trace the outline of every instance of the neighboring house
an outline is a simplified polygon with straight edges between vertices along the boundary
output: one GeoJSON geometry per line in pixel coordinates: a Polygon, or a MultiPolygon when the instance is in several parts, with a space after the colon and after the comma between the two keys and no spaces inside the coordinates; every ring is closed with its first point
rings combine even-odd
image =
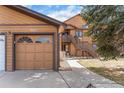
{"type": "Polygon", "coordinates": [[[12,71],[17,70],[25,70],[32,69],[30,70],[41,69],[52,69],[57,71],[59,66],[59,46],[58,39],[59,41],[58,34],[58,29],[59,27],[62,23],[54,19],[38,13],[24,7],[20,6],[12,6],[6,5],[8,6],[0,6],[0,70],[12,71]]]}
{"type": "Polygon", "coordinates": [[[95,52],[96,46],[94,42],[92,41],[91,37],[86,36],[85,34],[88,30],[88,26],[86,21],[82,18],[80,14],[79,14],[63,22],[67,25],[63,28],[62,25],[59,30],[60,36],[60,49],[61,51],[65,51],[66,53],[66,55],[74,56],[83,57],[97,57],[97,53],[95,52]]]}

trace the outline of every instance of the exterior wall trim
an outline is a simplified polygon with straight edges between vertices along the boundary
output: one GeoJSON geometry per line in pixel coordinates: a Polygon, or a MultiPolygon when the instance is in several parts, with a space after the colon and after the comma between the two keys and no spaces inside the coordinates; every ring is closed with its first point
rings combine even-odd
{"type": "MultiPolygon", "coordinates": [[[[14,72],[15,68],[15,63],[16,65],[15,56],[15,44],[14,43],[16,34],[17,35],[23,35],[27,34],[32,35],[52,35],[53,37],[53,70],[58,71],[58,64],[57,66],[58,62],[58,61],[55,60],[55,55],[54,54],[56,53],[55,48],[56,48],[55,45],[55,32],[50,32],[52,33],[48,32],[15,32],[11,33],[13,34],[13,48],[12,52],[13,50],[12,58],[13,62],[12,60],[13,64],[12,62],[13,70],[14,72]]],[[[58,51],[58,50],[57,49],[57,51],[58,51]]],[[[58,55],[58,54],[57,53],[57,55],[58,55]]]]}

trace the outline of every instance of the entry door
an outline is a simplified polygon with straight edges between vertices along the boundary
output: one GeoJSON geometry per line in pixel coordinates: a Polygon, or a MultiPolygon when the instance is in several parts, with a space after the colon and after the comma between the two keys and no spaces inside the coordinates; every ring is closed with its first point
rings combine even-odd
{"type": "Polygon", "coordinates": [[[5,70],[5,35],[0,35],[0,71],[5,70]]]}

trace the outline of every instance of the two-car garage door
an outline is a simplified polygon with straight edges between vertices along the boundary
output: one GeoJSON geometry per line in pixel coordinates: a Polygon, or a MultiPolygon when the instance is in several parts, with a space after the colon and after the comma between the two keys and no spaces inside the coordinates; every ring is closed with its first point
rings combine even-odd
{"type": "Polygon", "coordinates": [[[24,69],[22,70],[29,69],[53,69],[53,39],[52,35],[16,35],[15,38],[16,38],[15,51],[15,69],[20,69],[18,70],[24,69]]]}

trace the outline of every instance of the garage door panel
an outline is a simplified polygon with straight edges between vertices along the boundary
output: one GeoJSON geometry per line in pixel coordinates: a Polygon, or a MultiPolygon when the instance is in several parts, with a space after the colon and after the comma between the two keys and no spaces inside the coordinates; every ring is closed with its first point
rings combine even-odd
{"type": "Polygon", "coordinates": [[[26,63],[23,61],[18,61],[16,64],[16,69],[25,69],[26,63]]]}
{"type": "Polygon", "coordinates": [[[36,61],[42,61],[40,62],[44,61],[44,57],[45,57],[44,53],[36,53],[35,56],[36,60],[35,58],[36,61]]]}
{"type": "Polygon", "coordinates": [[[46,62],[48,60],[52,61],[53,59],[53,54],[51,53],[46,53],[45,54],[44,53],[45,57],[46,62]]]}
{"type": "Polygon", "coordinates": [[[24,45],[26,46],[26,52],[30,53],[35,52],[35,44],[28,44],[24,45]]]}
{"type": "Polygon", "coordinates": [[[3,70],[5,70],[5,35],[0,35],[0,71],[3,70]]]}
{"type": "Polygon", "coordinates": [[[35,56],[34,53],[27,53],[25,54],[26,60],[27,61],[35,61],[34,56],[35,56]]]}
{"type": "Polygon", "coordinates": [[[51,62],[52,61],[49,61],[45,62],[45,68],[50,69],[52,69],[53,65],[51,62]]]}
{"type": "Polygon", "coordinates": [[[22,41],[18,41],[22,43],[18,43],[17,41],[16,48],[16,69],[52,69],[53,67],[53,43],[52,36],[48,35],[28,35],[26,36],[31,38],[21,38],[24,36],[22,35],[21,35],[18,37],[23,39],[22,40],[22,41]],[[23,40],[24,39],[28,40],[25,42],[23,42],[23,40]],[[39,38],[39,37],[43,37],[44,38],[39,38]],[[50,39],[48,42],[48,38],[50,39]],[[37,43],[36,41],[37,38],[37,43]]]}
{"type": "Polygon", "coordinates": [[[16,69],[22,70],[20,69],[24,70],[29,69],[33,69],[34,67],[34,63],[32,62],[26,62],[28,61],[22,62],[21,61],[16,64],[16,69]]]}
{"type": "Polygon", "coordinates": [[[25,52],[26,50],[25,44],[16,44],[16,52],[22,53],[20,52],[25,52]]]}
{"type": "Polygon", "coordinates": [[[37,69],[44,69],[44,65],[43,62],[35,62],[34,68],[37,69]]]}
{"type": "Polygon", "coordinates": [[[35,47],[35,52],[44,52],[44,45],[42,44],[36,44],[35,47]]]}
{"type": "Polygon", "coordinates": [[[34,69],[34,61],[26,61],[26,69],[34,69]]]}
{"type": "Polygon", "coordinates": [[[20,60],[25,61],[26,60],[26,56],[25,53],[16,53],[16,61],[22,61],[20,60]]]}
{"type": "Polygon", "coordinates": [[[47,52],[52,52],[53,49],[52,44],[44,44],[44,51],[47,52]]]}

